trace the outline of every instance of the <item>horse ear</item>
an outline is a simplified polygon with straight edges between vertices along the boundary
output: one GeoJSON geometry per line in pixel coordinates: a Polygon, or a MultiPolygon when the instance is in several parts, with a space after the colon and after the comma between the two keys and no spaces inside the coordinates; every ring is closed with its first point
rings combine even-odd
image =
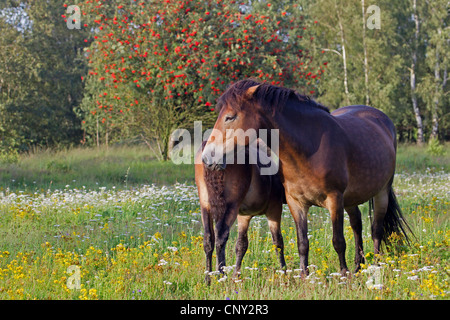
{"type": "Polygon", "coordinates": [[[255,92],[260,85],[257,85],[253,86],[247,89],[246,96],[248,99],[252,98],[255,92]]]}

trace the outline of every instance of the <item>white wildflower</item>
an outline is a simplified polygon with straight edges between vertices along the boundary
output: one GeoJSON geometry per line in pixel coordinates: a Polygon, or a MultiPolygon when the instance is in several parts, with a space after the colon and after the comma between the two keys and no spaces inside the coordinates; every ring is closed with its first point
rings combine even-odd
{"type": "Polygon", "coordinates": [[[162,259],[161,259],[158,264],[158,266],[161,266],[169,264],[168,263],[166,260],[162,259]]]}

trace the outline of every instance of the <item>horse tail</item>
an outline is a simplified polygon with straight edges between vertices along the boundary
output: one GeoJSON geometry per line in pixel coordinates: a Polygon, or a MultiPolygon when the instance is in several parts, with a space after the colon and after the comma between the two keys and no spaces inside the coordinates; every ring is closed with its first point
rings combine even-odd
{"type": "Polygon", "coordinates": [[[414,235],[411,229],[407,223],[403,215],[392,186],[393,177],[392,177],[389,189],[388,196],[388,205],[386,214],[384,218],[383,225],[383,236],[382,241],[388,245],[390,234],[395,233],[399,235],[403,235],[407,243],[409,244],[409,234],[414,235]]]}

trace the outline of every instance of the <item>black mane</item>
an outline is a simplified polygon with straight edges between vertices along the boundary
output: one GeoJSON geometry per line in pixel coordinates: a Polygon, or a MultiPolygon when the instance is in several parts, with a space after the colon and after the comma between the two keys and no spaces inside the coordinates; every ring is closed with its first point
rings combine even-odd
{"type": "Polygon", "coordinates": [[[251,99],[255,100],[258,103],[267,111],[273,113],[277,111],[281,111],[282,109],[290,98],[307,105],[321,109],[329,113],[330,112],[328,108],[318,103],[308,96],[299,94],[299,93],[292,89],[282,87],[278,87],[265,82],[261,83],[251,79],[245,79],[232,84],[231,84],[218,100],[216,108],[219,113],[223,105],[228,105],[232,108],[236,109],[240,109],[247,98],[247,90],[252,87],[258,86],[251,99]]]}

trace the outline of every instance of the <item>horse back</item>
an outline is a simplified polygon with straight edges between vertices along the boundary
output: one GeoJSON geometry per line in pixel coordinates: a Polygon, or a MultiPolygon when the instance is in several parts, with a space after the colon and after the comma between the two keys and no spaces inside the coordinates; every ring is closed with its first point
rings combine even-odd
{"type": "Polygon", "coordinates": [[[383,112],[375,108],[363,105],[353,105],[340,108],[331,113],[331,114],[338,122],[344,130],[351,135],[352,140],[357,137],[353,136],[354,133],[365,135],[361,138],[366,138],[367,132],[371,131],[372,136],[376,133],[381,134],[387,134],[392,142],[396,142],[396,130],[394,125],[390,118],[383,112]]]}

